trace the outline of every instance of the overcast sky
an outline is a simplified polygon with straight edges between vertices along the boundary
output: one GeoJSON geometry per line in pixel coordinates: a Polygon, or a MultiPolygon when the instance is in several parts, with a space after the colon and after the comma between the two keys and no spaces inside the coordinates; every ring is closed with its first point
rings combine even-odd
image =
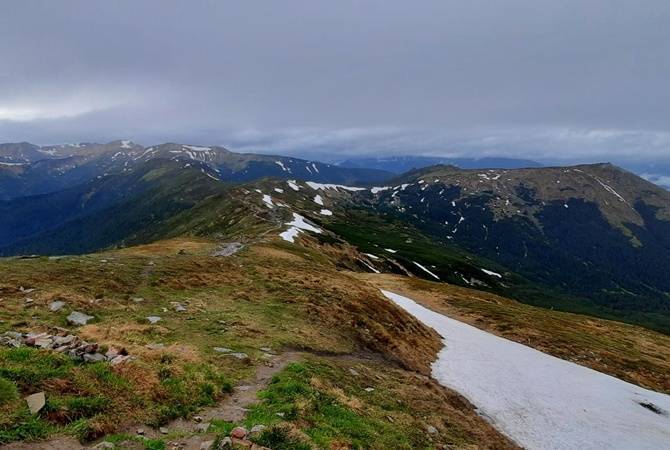
{"type": "Polygon", "coordinates": [[[35,1],[0,2],[0,141],[28,141],[43,144],[130,138],[144,145],[168,141],[224,145],[234,149],[325,156],[363,154],[509,155],[545,160],[610,160],[625,158],[670,158],[670,0],[577,0],[293,1],[35,1]]]}

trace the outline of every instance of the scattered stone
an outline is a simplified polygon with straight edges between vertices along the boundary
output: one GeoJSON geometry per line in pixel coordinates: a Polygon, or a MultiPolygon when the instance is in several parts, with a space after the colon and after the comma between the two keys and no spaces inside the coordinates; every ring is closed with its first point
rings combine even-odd
{"type": "Polygon", "coordinates": [[[437,428],[431,425],[427,425],[426,428],[427,432],[430,434],[437,434],[438,432],[437,428]]]}
{"type": "Polygon", "coordinates": [[[30,298],[26,298],[25,301],[26,304],[32,304],[34,301],[34,299],[30,298]]]}
{"type": "Polygon", "coordinates": [[[25,399],[31,414],[35,414],[39,412],[45,405],[46,400],[44,392],[39,392],[25,397],[25,399]]]}
{"type": "Polygon", "coordinates": [[[166,435],[164,434],[168,434],[169,431],[168,428],[164,427],[160,427],[159,429],[160,433],[166,435]]]}
{"type": "Polygon", "coordinates": [[[233,350],[228,348],[222,347],[214,347],[213,350],[220,353],[232,353],[233,351],[233,350]]]}
{"type": "Polygon", "coordinates": [[[88,321],[89,321],[95,318],[93,317],[78,311],[74,311],[68,315],[66,319],[70,324],[79,326],[86,325],[88,321]]]}
{"type": "Polygon", "coordinates": [[[160,321],[162,320],[162,318],[158,316],[149,316],[145,318],[149,321],[150,324],[155,324],[160,321]]]}
{"type": "Polygon", "coordinates": [[[104,441],[98,444],[91,448],[100,450],[107,449],[111,449],[115,448],[114,444],[110,442],[104,441]]]}
{"type": "Polygon", "coordinates": [[[195,431],[201,433],[206,433],[210,427],[210,422],[204,422],[197,424],[195,428],[195,431]]]}
{"type": "Polygon", "coordinates": [[[136,434],[141,436],[145,434],[145,430],[143,428],[139,428],[138,430],[137,428],[136,434]]]}
{"type": "Polygon", "coordinates": [[[283,412],[277,412],[276,415],[283,418],[284,416],[285,418],[285,413],[283,412]]]}
{"type": "Polygon", "coordinates": [[[247,435],[248,434],[247,430],[243,427],[235,427],[231,432],[230,436],[235,439],[244,439],[247,435]]]}
{"type": "Polygon", "coordinates": [[[91,343],[81,340],[76,336],[68,333],[68,329],[53,327],[57,334],[53,335],[45,333],[33,333],[23,334],[15,332],[6,332],[0,336],[0,345],[19,348],[24,345],[50,350],[60,353],[67,353],[72,359],[88,362],[101,362],[105,361],[109,362],[113,365],[132,359],[124,348],[119,351],[113,349],[109,351],[104,355],[98,352],[100,346],[96,343],[91,343]]]}
{"type": "Polygon", "coordinates": [[[107,361],[107,359],[103,354],[99,353],[93,353],[91,354],[87,353],[83,355],[83,358],[85,362],[98,362],[107,361]]]}
{"type": "Polygon", "coordinates": [[[197,415],[193,417],[193,419],[194,421],[200,423],[198,422],[202,422],[202,420],[203,420],[201,416],[197,415]]]}
{"type": "Polygon", "coordinates": [[[349,370],[350,374],[354,376],[358,376],[360,375],[359,372],[352,368],[349,368],[349,370]]]}
{"type": "Polygon", "coordinates": [[[100,262],[102,263],[106,263],[109,261],[106,259],[101,259],[100,262]]]}
{"type": "Polygon", "coordinates": [[[215,441],[203,441],[200,446],[200,450],[209,450],[212,446],[214,442],[215,441]]]}
{"type": "Polygon", "coordinates": [[[187,310],[186,307],[179,303],[175,306],[175,311],[178,312],[185,312],[187,310]]]}
{"type": "Polygon", "coordinates": [[[370,387],[368,387],[364,389],[366,392],[370,392],[374,391],[374,388],[370,387]]]}
{"type": "Polygon", "coordinates": [[[34,291],[36,290],[33,288],[29,288],[27,289],[22,286],[20,286],[19,289],[19,291],[25,294],[28,294],[34,291]]]}
{"type": "Polygon", "coordinates": [[[249,432],[250,435],[258,435],[262,433],[266,428],[266,426],[261,424],[257,425],[254,425],[249,432]]]}
{"type": "Polygon", "coordinates": [[[140,303],[144,301],[144,298],[140,297],[136,297],[132,298],[132,301],[136,303],[140,303]]]}
{"type": "Polygon", "coordinates": [[[219,443],[217,450],[223,450],[232,448],[233,442],[232,444],[232,439],[229,437],[224,437],[219,443]]]}
{"type": "Polygon", "coordinates": [[[245,360],[249,358],[247,354],[242,352],[232,352],[234,353],[229,353],[229,355],[234,357],[240,360],[245,360]]]}
{"type": "Polygon", "coordinates": [[[132,357],[128,355],[118,355],[110,360],[110,365],[115,366],[131,359],[132,359],[132,357]]]}
{"type": "Polygon", "coordinates": [[[269,347],[260,347],[259,350],[260,350],[267,353],[273,353],[272,349],[269,347]]]}
{"type": "Polygon", "coordinates": [[[50,311],[55,312],[56,312],[60,310],[65,306],[65,302],[61,301],[54,301],[50,303],[49,306],[50,311]]]}
{"type": "Polygon", "coordinates": [[[239,242],[233,242],[231,243],[226,243],[222,244],[219,248],[212,253],[212,256],[218,257],[219,256],[227,257],[233,255],[243,248],[245,246],[239,242]]]}

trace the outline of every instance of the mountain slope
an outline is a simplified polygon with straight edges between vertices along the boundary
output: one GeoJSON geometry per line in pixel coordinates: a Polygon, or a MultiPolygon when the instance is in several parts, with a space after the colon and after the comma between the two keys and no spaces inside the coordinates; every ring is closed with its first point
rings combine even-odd
{"type": "Polygon", "coordinates": [[[391,173],[376,169],[354,168],[345,168],[319,162],[279,156],[236,153],[217,146],[207,147],[172,143],[153,146],[146,148],[125,139],[104,144],[86,144],[40,147],[25,143],[19,144],[0,144],[0,200],[53,192],[77,185],[108,174],[124,172],[153,159],[168,159],[208,165],[212,169],[209,174],[216,178],[227,181],[249,181],[266,177],[310,179],[321,182],[335,183],[370,184],[381,182],[392,177],[391,173]]]}
{"type": "Polygon", "coordinates": [[[392,156],[375,158],[363,157],[347,159],[338,163],[341,167],[364,168],[373,168],[399,174],[415,169],[419,169],[435,165],[452,165],[464,169],[482,169],[495,168],[508,169],[534,167],[539,167],[542,165],[535,161],[524,159],[496,157],[470,158],[437,157],[419,156],[392,156]]]}

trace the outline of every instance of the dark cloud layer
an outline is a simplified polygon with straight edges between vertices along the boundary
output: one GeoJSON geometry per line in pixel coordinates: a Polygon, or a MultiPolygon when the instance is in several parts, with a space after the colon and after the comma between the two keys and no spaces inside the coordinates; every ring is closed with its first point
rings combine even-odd
{"type": "Polygon", "coordinates": [[[0,4],[0,141],[27,140],[39,143],[110,140],[128,137],[144,143],[175,141],[226,145],[247,150],[335,156],[367,153],[484,154],[512,155],[548,160],[578,160],[670,157],[670,2],[619,0],[531,0],[337,1],[289,0],[280,2],[176,1],[25,1],[0,4]]]}

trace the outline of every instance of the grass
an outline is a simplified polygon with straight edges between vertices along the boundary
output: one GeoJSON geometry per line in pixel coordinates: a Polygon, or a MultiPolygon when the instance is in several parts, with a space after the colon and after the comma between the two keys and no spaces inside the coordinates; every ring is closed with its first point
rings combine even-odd
{"type": "Polygon", "coordinates": [[[292,364],[273,378],[267,389],[260,394],[261,402],[251,409],[245,421],[248,428],[259,423],[269,427],[255,441],[270,448],[304,449],[314,445],[318,448],[343,448],[400,449],[433,448],[439,445],[464,446],[477,444],[487,448],[495,442],[501,449],[510,446],[504,439],[492,439],[494,431],[482,420],[474,417],[465,418],[460,410],[464,405],[460,398],[445,393],[430,383],[417,381],[415,374],[396,368],[390,368],[378,362],[364,360],[312,357],[305,362],[292,364]],[[426,432],[427,425],[435,425],[439,431],[435,436],[426,432]],[[421,394],[414,385],[418,384],[425,389],[421,394]],[[436,395],[435,402],[425,401],[432,395],[436,395]],[[481,421],[477,427],[475,421],[481,421]]]}
{"type": "Polygon", "coordinates": [[[0,425],[3,441],[40,439],[51,433],[67,433],[85,441],[118,430],[130,422],[160,426],[175,418],[192,416],[199,408],[213,404],[231,391],[233,385],[253,374],[255,365],[265,363],[260,347],[304,349],[315,352],[346,354],[365,346],[378,349],[418,370],[426,370],[438,342],[430,332],[413,320],[397,322],[398,313],[376,291],[365,286],[351,286],[356,280],[337,272],[329,259],[310,249],[288,251],[281,246],[260,246],[247,249],[234,258],[215,258],[208,256],[215,244],[200,240],[176,240],[92,255],[0,261],[0,295],[3,299],[0,331],[47,331],[54,326],[67,327],[82,338],[109,348],[124,348],[137,360],[114,367],[105,364],[79,364],[64,355],[30,348],[0,349],[0,377],[15,383],[20,396],[45,390],[48,405],[26,425],[31,432],[21,429],[23,401],[9,402],[0,412],[0,425]],[[94,316],[95,320],[83,327],[71,328],[64,319],[73,309],[94,316]],[[247,362],[214,351],[213,347],[226,347],[250,355],[247,362]],[[64,309],[54,314],[47,307],[55,298],[67,303],[64,309]],[[35,300],[27,304],[19,286],[37,289],[29,295],[35,300]],[[144,318],[153,314],[163,318],[157,325],[149,325],[144,318]],[[186,305],[187,312],[175,312],[174,303],[186,305]],[[40,432],[29,424],[41,424],[40,432]]]}
{"type": "Polygon", "coordinates": [[[45,407],[35,417],[27,414],[25,403],[19,400],[8,404],[0,410],[0,442],[41,439],[53,431],[74,435],[82,441],[90,441],[114,430],[118,423],[133,418],[158,425],[177,417],[187,417],[201,407],[211,404],[223,395],[223,389],[229,390],[230,383],[223,375],[210,367],[184,364],[173,362],[168,364],[172,371],[183,376],[158,381],[156,366],[138,363],[116,368],[105,363],[85,364],[75,362],[65,355],[47,351],[24,347],[16,349],[0,349],[0,372],[7,383],[15,383],[23,394],[45,391],[47,400],[45,407]]]}

